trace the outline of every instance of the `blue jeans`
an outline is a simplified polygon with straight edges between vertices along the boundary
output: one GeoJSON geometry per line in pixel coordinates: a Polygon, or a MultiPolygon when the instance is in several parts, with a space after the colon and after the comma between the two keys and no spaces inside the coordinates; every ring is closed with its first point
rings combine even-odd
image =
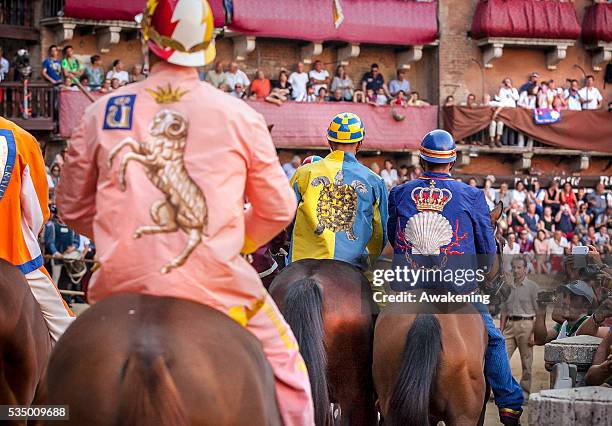
{"type": "Polygon", "coordinates": [[[486,305],[482,304],[474,304],[481,314],[488,334],[488,345],[485,357],[485,377],[493,392],[495,399],[495,403],[498,408],[507,408],[518,411],[522,411],[522,404],[524,399],[522,389],[515,379],[513,378],[509,360],[505,346],[505,339],[500,331],[495,325],[486,305]]]}

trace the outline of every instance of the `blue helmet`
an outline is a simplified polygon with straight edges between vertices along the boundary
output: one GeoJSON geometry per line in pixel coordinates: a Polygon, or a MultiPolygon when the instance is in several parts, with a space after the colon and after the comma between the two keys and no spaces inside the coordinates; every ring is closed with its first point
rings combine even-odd
{"type": "Polygon", "coordinates": [[[443,130],[437,129],[426,134],[422,140],[420,148],[420,157],[424,160],[434,163],[450,163],[456,161],[456,146],[453,138],[451,134],[443,130]]]}

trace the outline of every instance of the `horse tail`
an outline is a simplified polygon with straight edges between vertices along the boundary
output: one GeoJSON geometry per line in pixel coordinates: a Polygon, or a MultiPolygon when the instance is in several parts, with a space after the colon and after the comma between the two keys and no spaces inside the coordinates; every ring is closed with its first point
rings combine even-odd
{"type": "Polygon", "coordinates": [[[326,424],[330,407],[327,379],[327,358],[324,340],[325,336],[323,320],[323,301],[322,290],[318,282],[313,279],[308,278],[297,281],[288,286],[284,302],[284,316],[294,334],[299,345],[300,351],[308,370],[314,404],[316,426],[322,426],[326,424]]]}
{"type": "Polygon", "coordinates": [[[131,351],[123,367],[119,394],[120,399],[116,426],[129,426],[139,424],[147,424],[163,426],[187,426],[191,424],[186,410],[173,378],[162,355],[146,348],[131,351]]]}
{"type": "Polygon", "coordinates": [[[433,381],[436,376],[442,350],[441,330],[439,321],[433,314],[418,314],[407,334],[400,370],[389,402],[388,419],[390,425],[423,426],[429,426],[429,407],[433,381]]]}

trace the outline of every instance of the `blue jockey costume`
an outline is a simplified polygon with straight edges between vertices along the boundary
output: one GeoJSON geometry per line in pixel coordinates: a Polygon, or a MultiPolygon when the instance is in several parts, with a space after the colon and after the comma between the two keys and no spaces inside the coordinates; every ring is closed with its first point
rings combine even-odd
{"type": "MultiPolygon", "coordinates": [[[[369,257],[378,258],[386,244],[387,191],[382,178],[358,162],[354,154],[340,150],[334,150],[324,158],[299,167],[292,178],[291,183],[298,201],[298,206],[291,236],[291,246],[288,258],[289,263],[302,259],[332,259],[347,262],[361,269],[367,269],[369,257]]],[[[365,134],[363,125],[359,117],[351,113],[341,113],[334,118],[328,130],[328,141],[339,144],[353,144],[362,142],[365,134]]]]}
{"type": "MultiPolygon", "coordinates": [[[[496,254],[496,244],[487,204],[481,190],[454,180],[449,173],[425,172],[421,177],[392,189],[389,198],[389,219],[387,223],[388,238],[394,249],[394,264],[412,262],[427,268],[434,265],[421,264],[428,261],[437,265],[444,264],[445,268],[480,269],[487,270],[496,254]]],[[[499,408],[502,421],[508,424],[517,423],[522,411],[523,394],[521,388],[512,376],[503,335],[495,326],[486,306],[482,304],[475,304],[485,323],[489,338],[485,361],[485,375],[494,393],[496,404],[499,408]]],[[[435,130],[425,136],[420,149],[420,157],[428,163],[453,163],[456,158],[456,149],[452,136],[445,131],[435,130]]],[[[477,291],[477,279],[472,279],[458,285],[451,283],[433,283],[443,289],[463,294],[477,291]]],[[[418,283],[412,288],[432,288],[432,283],[418,283]]]]}

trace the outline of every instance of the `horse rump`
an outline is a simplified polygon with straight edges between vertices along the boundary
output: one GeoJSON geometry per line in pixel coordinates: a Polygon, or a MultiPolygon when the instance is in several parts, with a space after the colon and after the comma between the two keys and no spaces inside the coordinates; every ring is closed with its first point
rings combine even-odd
{"type": "Polygon", "coordinates": [[[442,351],[441,327],[438,318],[432,314],[418,314],[407,333],[401,366],[389,402],[388,415],[385,420],[392,426],[426,426],[430,425],[429,414],[429,408],[433,382],[436,376],[442,351]]]}
{"type": "Polygon", "coordinates": [[[145,419],[151,424],[162,426],[186,426],[190,425],[189,417],[173,378],[162,355],[142,347],[131,352],[127,359],[122,372],[122,381],[120,389],[120,402],[116,426],[128,426],[137,425],[145,419]]]}

